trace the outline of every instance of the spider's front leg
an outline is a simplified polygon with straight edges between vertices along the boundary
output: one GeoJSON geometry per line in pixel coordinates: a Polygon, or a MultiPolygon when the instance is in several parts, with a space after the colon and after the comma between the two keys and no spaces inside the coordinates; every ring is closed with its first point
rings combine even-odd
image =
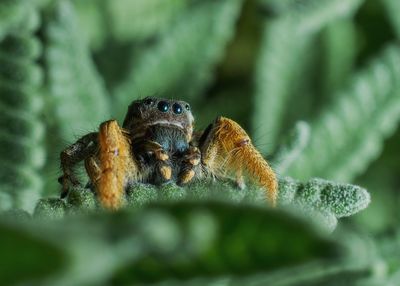
{"type": "Polygon", "coordinates": [[[97,178],[96,182],[93,181],[98,198],[102,206],[108,209],[117,209],[123,205],[126,185],[130,181],[137,180],[139,175],[139,170],[137,162],[135,162],[131,153],[131,147],[128,134],[121,128],[115,120],[111,120],[105,122],[100,125],[98,140],[99,144],[98,163],[90,173],[95,174],[97,178]]]}
{"type": "Polygon", "coordinates": [[[79,181],[76,177],[74,170],[75,165],[86,158],[93,155],[96,151],[97,145],[97,140],[98,134],[95,132],[86,135],[81,138],[75,143],[63,150],[60,155],[61,167],[63,174],[58,180],[62,185],[62,189],[61,198],[65,197],[68,193],[70,186],[76,186],[81,185],[79,181]]]}
{"type": "Polygon", "coordinates": [[[253,145],[247,133],[234,121],[223,117],[218,117],[205,131],[200,139],[199,145],[202,156],[202,163],[208,172],[217,177],[235,176],[239,186],[244,186],[243,175],[247,175],[249,179],[264,188],[271,205],[275,206],[277,197],[278,184],[275,173],[262,156],[253,145]]]}

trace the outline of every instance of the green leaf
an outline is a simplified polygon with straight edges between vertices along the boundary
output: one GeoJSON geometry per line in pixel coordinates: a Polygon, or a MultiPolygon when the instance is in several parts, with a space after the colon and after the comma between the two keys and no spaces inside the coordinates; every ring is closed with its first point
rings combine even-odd
{"type": "Polygon", "coordinates": [[[114,36],[118,41],[123,41],[132,40],[138,41],[148,39],[149,37],[156,36],[172,23],[180,15],[191,1],[175,0],[141,0],[137,1],[125,0],[116,0],[114,1],[108,1],[108,9],[111,20],[111,29],[114,36]]]}
{"type": "Polygon", "coordinates": [[[60,199],[53,198],[50,198],[46,199],[41,199],[37,204],[34,211],[34,216],[41,219],[59,219],[64,217],[65,215],[66,210],[66,206],[65,202],[60,199]]]}
{"type": "Polygon", "coordinates": [[[325,258],[338,255],[334,252],[335,247],[317,236],[300,222],[280,212],[246,206],[233,206],[222,203],[184,203],[184,202],[150,208],[137,218],[139,228],[136,232],[145,235],[145,241],[151,251],[140,260],[126,265],[119,270],[112,281],[116,283],[129,284],[138,281],[154,282],[169,278],[187,279],[199,276],[212,276],[232,273],[244,275],[244,274],[277,269],[319,258],[325,258]],[[173,235],[174,239],[167,244],[161,237],[157,238],[160,233],[168,233],[167,230],[161,231],[160,226],[176,229],[173,235]],[[291,239],[290,233],[295,234],[296,240],[291,239]]]}
{"type": "Polygon", "coordinates": [[[339,218],[352,215],[366,208],[370,202],[370,195],[366,190],[358,186],[347,184],[342,184],[321,179],[315,178],[303,183],[288,177],[279,179],[279,189],[278,206],[294,208],[295,213],[299,211],[322,229],[329,232],[334,230],[337,224],[339,218]]]}
{"type": "Polygon", "coordinates": [[[354,214],[367,207],[370,202],[370,195],[366,190],[358,186],[347,184],[343,184],[316,178],[312,179],[305,183],[289,178],[282,178],[279,182],[279,195],[278,202],[280,205],[299,204],[306,208],[322,211],[328,211],[333,213],[338,218],[354,214]]]}
{"type": "Polygon", "coordinates": [[[393,45],[385,49],[380,56],[373,60],[371,64],[352,78],[350,87],[337,94],[332,105],[326,108],[311,126],[311,141],[300,157],[291,167],[288,171],[289,175],[298,178],[308,178],[316,176],[344,181],[350,181],[364,170],[373,159],[380,153],[384,139],[394,132],[400,117],[400,101],[399,92],[400,72],[400,47],[393,45]]]}
{"type": "Polygon", "coordinates": [[[87,44],[81,35],[74,9],[70,2],[65,0],[61,0],[56,2],[46,18],[45,33],[46,38],[45,55],[45,59],[47,70],[47,86],[51,97],[50,101],[52,110],[47,112],[57,121],[57,130],[64,140],[72,141],[77,134],[87,132],[96,129],[99,123],[109,118],[110,108],[106,92],[102,80],[98,74],[93,63],[88,49],[87,44]]]}
{"type": "Polygon", "coordinates": [[[24,0],[2,0],[0,4],[0,41],[8,33],[12,31],[19,26],[26,16],[28,11],[29,7],[28,1],[24,0]]]}
{"type": "Polygon", "coordinates": [[[396,0],[384,0],[383,2],[385,6],[389,19],[396,33],[398,38],[400,38],[400,19],[398,16],[398,12],[400,8],[400,2],[396,0]]]}
{"type": "Polygon", "coordinates": [[[328,100],[332,98],[334,93],[345,84],[350,76],[351,76],[356,59],[357,53],[357,36],[355,24],[352,21],[352,19],[340,19],[340,20],[333,22],[327,26],[322,35],[323,54],[324,68],[322,72],[323,88],[324,99],[328,100]]]}
{"type": "MultiPolygon", "coordinates": [[[[204,202],[178,202],[160,203],[134,211],[125,210],[113,213],[104,213],[88,214],[70,217],[66,220],[51,221],[47,220],[29,220],[20,226],[39,240],[48,242],[49,246],[55,245],[55,250],[62,249],[64,256],[68,257],[69,267],[63,267],[58,276],[51,274],[51,282],[57,284],[69,283],[74,285],[99,284],[109,281],[118,284],[130,284],[135,282],[158,281],[165,279],[191,279],[197,277],[205,277],[209,279],[218,275],[244,275],[284,269],[290,266],[334,258],[342,256],[341,247],[307,226],[306,222],[284,212],[251,206],[202,201],[204,202]]],[[[19,243],[13,251],[14,257],[19,257],[19,243]]],[[[35,251],[42,251],[40,247],[33,247],[35,251]]],[[[47,260],[47,251],[43,255],[47,260]]]]}
{"type": "Polygon", "coordinates": [[[280,145],[274,156],[273,162],[274,170],[278,175],[284,175],[286,171],[296,160],[301,154],[308,144],[310,135],[310,126],[306,122],[298,121],[295,126],[286,139],[284,143],[280,145]]]}
{"type": "Polygon", "coordinates": [[[39,93],[43,78],[42,71],[36,62],[41,54],[41,45],[34,35],[37,24],[37,13],[32,6],[30,10],[25,13],[26,18],[22,19],[15,27],[15,30],[0,41],[0,165],[0,192],[5,200],[1,204],[0,209],[5,210],[14,207],[32,211],[41,192],[42,180],[38,173],[45,163],[45,150],[43,145],[44,129],[40,116],[43,104],[43,98],[39,93]]]}
{"type": "Polygon", "coordinates": [[[0,262],[0,280],[3,285],[13,285],[30,284],[34,281],[38,281],[53,275],[62,269],[66,264],[66,258],[62,250],[42,237],[38,239],[37,235],[33,234],[22,227],[18,227],[9,223],[0,222],[0,250],[2,258],[0,262]]]}
{"type": "MultiPolygon", "coordinates": [[[[278,206],[292,211],[296,214],[309,218],[322,229],[329,232],[336,228],[338,218],[352,215],[366,208],[370,201],[370,194],[364,189],[354,185],[337,183],[315,178],[305,183],[286,177],[279,180],[278,206]]],[[[244,189],[240,189],[231,181],[220,181],[205,180],[192,183],[184,187],[180,187],[173,183],[168,183],[160,186],[138,183],[131,185],[127,191],[127,207],[135,209],[142,208],[156,202],[176,202],[183,201],[202,202],[207,201],[227,202],[235,204],[248,204],[263,207],[268,206],[264,189],[251,185],[244,189]]],[[[60,217],[68,213],[83,213],[98,209],[94,194],[88,189],[77,188],[70,191],[67,201],[69,205],[64,205],[60,199],[44,199],[36,206],[35,215],[48,218],[60,217]]]]}
{"type": "Polygon", "coordinates": [[[340,0],[310,0],[303,4],[296,6],[295,9],[291,10],[287,17],[291,18],[294,30],[301,35],[311,34],[317,32],[330,23],[336,20],[348,17],[354,15],[358,8],[363,4],[364,0],[352,0],[344,2],[340,0]]]}
{"type": "MultiPolygon", "coordinates": [[[[268,135],[267,144],[261,144],[261,150],[264,153],[270,153],[276,146],[286,106],[289,102],[291,91],[290,84],[294,79],[295,72],[299,67],[296,60],[300,55],[306,45],[306,39],[296,38],[293,34],[288,22],[277,19],[272,21],[266,21],[264,25],[264,31],[262,37],[260,52],[256,65],[255,78],[255,88],[254,101],[255,103],[252,122],[254,127],[252,133],[254,138],[264,138],[268,135]]],[[[266,143],[266,141],[261,142],[266,143]]]]}
{"type": "Polygon", "coordinates": [[[265,153],[271,153],[276,147],[282,132],[282,124],[290,104],[299,100],[299,96],[292,83],[296,81],[296,77],[303,77],[301,57],[308,52],[308,43],[314,35],[330,22],[353,14],[362,2],[362,0],[356,0],[348,1],[344,4],[341,0],[307,1],[302,5],[271,20],[265,19],[264,30],[258,60],[256,64],[254,86],[255,91],[254,98],[255,104],[253,114],[253,133],[255,138],[266,138],[261,151],[265,153]]]}
{"type": "Polygon", "coordinates": [[[242,0],[223,0],[221,1],[207,1],[191,5],[189,9],[179,17],[169,29],[164,31],[156,43],[142,54],[138,56],[132,64],[132,69],[129,73],[126,80],[114,92],[117,101],[116,114],[123,117],[130,102],[139,96],[145,96],[159,94],[186,99],[195,100],[212,79],[212,70],[222,57],[226,44],[233,37],[236,20],[239,14],[242,0]]]}

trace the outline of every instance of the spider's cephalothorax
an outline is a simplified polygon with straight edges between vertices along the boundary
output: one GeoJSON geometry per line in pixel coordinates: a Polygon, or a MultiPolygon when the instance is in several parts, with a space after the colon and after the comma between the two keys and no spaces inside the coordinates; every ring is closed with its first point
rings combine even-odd
{"type": "Polygon", "coordinates": [[[64,175],[59,179],[63,186],[63,197],[68,193],[69,186],[79,184],[73,172],[74,165],[83,160],[92,185],[95,190],[101,204],[106,208],[115,209],[123,205],[126,186],[132,183],[139,182],[157,184],[173,181],[180,185],[184,185],[195,179],[210,177],[217,178],[234,177],[240,187],[244,187],[244,181],[245,177],[265,188],[267,196],[272,205],[275,205],[277,193],[277,181],[274,172],[258,151],[254,148],[248,135],[236,122],[220,116],[203,132],[193,133],[193,126],[194,120],[188,102],[151,97],[141,100],[136,100],[130,105],[122,127],[114,120],[107,121],[101,124],[98,132],[87,134],[61,153],[61,165],[64,175]]]}

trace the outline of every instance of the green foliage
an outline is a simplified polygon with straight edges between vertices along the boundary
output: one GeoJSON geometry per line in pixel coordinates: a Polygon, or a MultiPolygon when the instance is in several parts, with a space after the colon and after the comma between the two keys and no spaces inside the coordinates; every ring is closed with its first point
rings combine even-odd
{"type": "Polygon", "coordinates": [[[52,275],[66,265],[66,257],[63,253],[60,247],[56,247],[43,236],[39,238],[30,231],[28,231],[22,227],[17,226],[3,220],[0,223],[0,231],[2,235],[0,237],[0,251],[2,254],[0,276],[0,280],[3,285],[13,285],[18,284],[22,281],[34,281],[41,280],[52,275]]]}
{"type": "Polygon", "coordinates": [[[257,128],[253,129],[254,136],[263,138],[267,136],[269,145],[265,145],[262,151],[271,153],[277,145],[282,130],[283,118],[287,114],[286,110],[291,103],[297,101],[301,95],[297,94],[292,83],[299,76],[303,76],[300,72],[302,68],[300,59],[307,53],[307,44],[312,36],[333,20],[353,14],[362,1],[358,0],[344,2],[339,0],[332,1],[306,0],[304,5],[289,10],[289,12],[275,18],[265,20],[260,53],[256,66],[255,87],[255,99],[256,103],[253,114],[253,125],[257,128]],[[264,111],[268,105],[268,112],[264,111]],[[262,126],[259,122],[262,117],[262,126]]]}
{"type": "Polygon", "coordinates": [[[16,29],[27,15],[29,10],[29,6],[28,1],[24,0],[3,0],[0,5],[0,40],[11,30],[16,29]]]}
{"type": "Polygon", "coordinates": [[[354,67],[357,53],[356,48],[356,28],[351,19],[342,19],[329,24],[321,37],[323,48],[324,59],[326,62],[326,67],[323,73],[323,91],[330,99],[338,89],[340,89],[342,83],[346,81],[349,76],[351,76],[352,68],[354,67]]]}
{"type": "Polygon", "coordinates": [[[399,1],[393,0],[386,0],[382,1],[384,2],[389,18],[398,37],[400,37],[400,20],[398,16],[398,12],[400,8],[400,4],[399,1]]]}
{"type": "Polygon", "coordinates": [[[107,95],[101,79],[96,71],[91,59],[87,45],[81,36],[74,9],[69,1],[63,0],[55,2],[55,6],[47,15],[45,32],[46,36],[46,41],[45,58],[47,70],[47,87],[50,93],[51,98],[50,103],[51,111],[51,115],[57,122],[57,131],[64,140],[73,140],[76,136],[77,132],[87,132],[96,129],[99,123],[109,118],[110,110],[107,95]]]}
{"type": "MultiPolygon", "coordinates": [[[[305,183],[300,182],[291,178],[283,178],[279,181],[278,206],[289,209],[299,216],[304,216],[326,231],[333,231],[337,224],[337,219],[355,214],[368,206],[370,199],[369,193],[363,188],[349,184],[340,184],[320,179],[313,179],[305,183]]],[[[131,208],[142,208],[157,202],[200,201],[215,201],[228,202],[236,204],[248,204],[263,207],[267,206],[265,190],[255,186],[250,186],[245,189],[239,189],[232,181],[212,181],[206,180],[193,183],[186,187],[180,187],[172,183],[156,186],[141,183],[133,184],[127,191],[127,205],[131,208]]],[[[71,190],[66,203],[60,199],[50,198],[42,199],[37,205],[33,214],[37,217],[53,219],[61,218],[65,215],[98,210],[98,205],[93,192],[88,189],[76,188],[71,190]]]]}
{"type": "Polygon", "coordinates": [[[1,196],[0,209],[5,210],[14,207],[32,210],[41,192],[41,179],[37,171],[45,164],[45,153],[42,142],[45,128],[39,118],[39,114],[44,100],[39,93],[39,87],[42,81],[42,71],[36,63],[41,51],[39,42],[33,34],[36,28],[35,21],[30,21],[36,12],[32,9],[28,21],[20,22],[18,29],[5,36],[0,43],[0,155],[0,192],[1,196]]]}
{"type": "Polygon", "coordinates": [[[138,6],[136,2],[128,0],[116,0],[108,3],[108,7],[109,13],[113,21],[112,24],[112,32],[116,39],[123,41],[134,39],[135,40],[145,40],[160,33],[167,26],[183,11],[190,1],[177,0],[151,0],[143,2],[143,4],[138,6]]]}
{"type": "Polygon", "coordinates": [[[97,50],[108,41],[117,41],[123,43],[128,43],[131,41],[143,42],[157,36],[163,31],[171,25],[175,18],[180,16],[180,15],[190,3],[190,1],[176,0],[153,0],[143,1],[138,6],[138,1],[122,0],[109,1],[101,0],[83,1],[75,0],[73,2],[77,9],[79,16],[79,20],[90,43],[91,47],[97,50]]]}
{"type": "MultiPolygon", "coordinates": [[[[53,283],[67,278],[69,283],[77,285],[84,283],[106,281],[122,284],[175,278],[186,279],[202,276],[210,278],[219,275],[239,274],[244,275],[282,269],[289,266],[311,262],[317,259],[329,259],[341,256],[341,246],[321,236],[302,221],[284,212],[238,204],[233,205],[221,202],[171,202],[167,204],[160,203],[134,212],[125,210],[114,214],[102,213],[68,218],[67,226],[63,221],[53,223],[34,220],[22,224],[28,233],[38,228],[43,231],[34,233],[36,238],[49,244],[47,251],[62,251],[62,257],[69,257],[77,265],[83,265],[96,256],[98,260],[107,263],[97,263],[95,272],[91,272],[91,266],[87,264],[85,275],[77,276],[73,269],[64,268],[66,275],[53,276],[53,283]],[[288,232],[297,235],[294,242],[288,232]],[[77,255],[76,250],[82,254],[77,255]]],[[[21,275],[19,282],[25,281],[25,277],[21,275]]]]}
{"type": "Polygon", "coordinates": [[[286,139],[286,140],[279,148],[276,152],[274,158],[274,170],[279,174],[285,173],[288,168],[294,163],[301,154],[305,148],[308,144],[310,139],[310,129],[309,125],[305,122],[299,121],[301,122],[297,122],[295,126],[286,139]]]}
{"type": "Polygon", "coordinates": [[[169,30],[161,34],[160,38],[157,43],[137,57],[127,78],[115,91],[117,114],[121,117],[126,111],[126,107],[133,99],[132,94],[145,95],[162,93],[174,97],[178,97],[189,100],[195,100],[212,78],[211,74],[212,70],[221,58],[226,45],[233,35],[235,22],[241,7],[242,0],[224,0],[219,2],[208,1],[191,5],[187,12],[180,17],[169,30]]]}
{"type": "Polygon", "coordinates": [[[36,217],[44,219],[55,219],[62,218],[65,216],[65,212],[66,206],[65,202],[59,199],[54,198],[50,198],[50,199],[43,200],[39,200],[39,201],[35,208],[34,213],[36,217]]]}
{"type": "MultiPolygon", "coordinates": [[[[400,80],[399,5],[398,0],[220,0],[112,0],[2,0],[0,7],[0,285],[149,285],[260,285],[398,285],[400,280],[399,217],[399,131],[392,138],[400,118],[399,87],[400,80]],[[125,206],[122,210],[110,213],[99,206],[93,191],[83,187],[73,188],[65,200],[55,197],[59,191],[59,152],[78,137],[97,129],[99,124],[113,115],[120,123],[130,101],[149,95],[187,100],[191,104],[198,129],[204,128],[218,115],[230,117],[248,130],[255,145],[265,154],[279,177],[278,208],[270,209],[265,199],[265,190],[250,184],[242,191],[232,180],[198,180],[182,188],[172,183],[155,186],[137,182],[127,190],[125,206]]],[[[87,176],[78,168],[82,183],[87,183],[87,176]]]]}
{"type": "Polygon", "coordinates": [[[349,181],[365,169],[369,162],[376,158],[382,147],[382,141],[395,131],[400,112],[400,101],[398,85],[400,77],[400,50],[398,46],[394,45],[385,49],[381,56],[373,61],[366,69],[355,76],[349,88],[336,96],[333,104],[326,109],[314,123],[311,127],[311,142],[294,165],[288,170],[288,174],[300,178],[306,178],[316,175],[328,178],[333,178],[344,181],[349,181]]]}
{"type": "Polygon", "coordinates": [[[160,247],[141,259],[122,268],[112,280],[124,284],[137,280],[154,282],[160,279],[176,278],[185,279],[198,276],[212,276],[230,273],[245,275],[252,272],[278,269],[284,266],[290,266],[295,259],[299,264],[317,258],[335,257],[337,254],[333,245],[319,239],[300,223],[280,213],[254,208],[226,205],[219,203],[188,203],[184,204],[176,204],[164,207],[170,216],[161,216],[158,211],[148,214],[152,220],[141,220],[140,225],[144,228],[142,234],[154,236],[147,240],[150,244],[171,237],[175,237],[175,243],[169,242],[167,247],[160,247]],[[285,228],[292,229],[298,238],[293,242],[286,234],[285,228]],[[158,229],[160,225],[164,226],[162,231],[158,229]],[[288,245],[288,249],[283,250],[284,245],[288,245]],[[173,228],[174,223],[181,227],[173,228]],[[170,232],[175,228],[175,233],[170,232]],[[175,253],[178,248],[180,253],[175,253]],[[188,216],[182,216],[185,212],[188,216]],[[164,233],[170,234],[164,237],[164,233]],[[167,225],[169,230],[164,229],[167,225]],[[252,222],[248,223],[251,217],[252,222]]]}

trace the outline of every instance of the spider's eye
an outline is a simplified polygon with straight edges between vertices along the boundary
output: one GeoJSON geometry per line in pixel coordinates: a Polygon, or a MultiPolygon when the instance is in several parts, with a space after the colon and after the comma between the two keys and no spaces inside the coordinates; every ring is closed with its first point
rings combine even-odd
{"type": "Polygon", "coordinates": [[[157,106],[158,110],[162,111],[163,112],[167,112],[169,109],[169,103],[165,101],[160,101],[157,106]]]}
{"type": "Polygon", "coordinates": [[[186,103],[185,108],[187,111],[190,111],[190,107],[188,103],[187,105],[186,103]]]}
{"type": "Polygon", "coordinates": [[[146,99],[145,98],[144,104],[146,105],[150,105],[154,104],[154,100],[150,98],[146,99]]]}
{"type": "Polygon", "coordinates": [[[176,103],[174,103],[172,107],[174,113],[177,114],[181,114],[183,111],[182,106],[180,104],[176,103]]]}

